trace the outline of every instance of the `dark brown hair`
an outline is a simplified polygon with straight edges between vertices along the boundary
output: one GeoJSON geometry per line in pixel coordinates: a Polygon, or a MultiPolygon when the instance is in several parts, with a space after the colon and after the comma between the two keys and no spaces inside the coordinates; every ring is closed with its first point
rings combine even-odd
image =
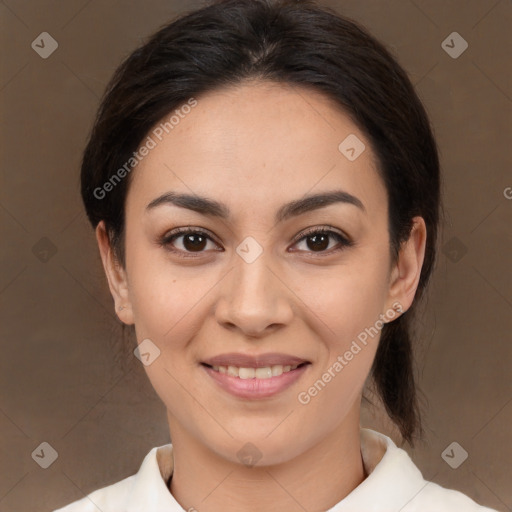
{"type": "Polygon", "coordinates": [[[124,206],[131,175],[116,181],[106,194],[97,192],[128,162],[154,125],[192,98],[227,85],[237,85],[248,79],[260,79],[311,88],[336,101],[368,138],[377,157],[379,170],[388,193],[390,249],[393,261],[397,258],[401,243],[409,238],[413,216],[423,216],[427,229],[426,251],[415,302],[407,312],[384,326],[372,371],[375,387],[389,415],[399,428],[404,439],[410,442],[421,427],[413,367],[411,329],[413,314],[433,269],[440,212],[440,175],[437,148],[427,115],[406,74],[387,49],[357,23],[313,2],[284,0],[220,0],[187,14],[164,26],[120,65],[107,88],[83,157],[81,173],[81,192],[87,215],[93,226],[104,220],[116,257],[124,266],[124,206]]]}

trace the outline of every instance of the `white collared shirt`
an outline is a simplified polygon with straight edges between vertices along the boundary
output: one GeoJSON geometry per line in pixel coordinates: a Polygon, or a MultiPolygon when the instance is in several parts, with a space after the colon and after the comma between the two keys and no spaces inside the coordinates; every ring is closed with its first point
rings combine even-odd
{"type": "MultiPolygon", "coordinates": [[[[407,453],[396,445],[389,437],[369,429],[361,429],[361,451],[364,465],[368,477],[347,496],[326,512],[497,512],[489,508],[480,506],[468,497],[458,491],[446,489],[434,483],[426,481],[407,453]]],[[[137,473],[114,484],[97,490],[83,498],[53,512],[185,512],[170,492],[167,486],[173,471],[173,452],[172,443],[153,448],[146,456],[137,473]]]]}

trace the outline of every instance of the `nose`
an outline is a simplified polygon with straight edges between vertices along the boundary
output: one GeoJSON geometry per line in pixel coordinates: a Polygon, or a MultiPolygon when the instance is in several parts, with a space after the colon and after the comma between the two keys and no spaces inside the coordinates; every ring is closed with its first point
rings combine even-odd
{"type": "Polygon", "coordinates": [[[234,267],[222,284],[221,295],[217,303],[216,312],[217,323],[232,331],[239,330],[244,337],[260,338],[272,332],[289,324],[293,316],[293,310],[291,300],[293,294],[279,274],[270,267],[264,252],[255,261],[248,263],[241,258],[236,262],[234,267]]]}

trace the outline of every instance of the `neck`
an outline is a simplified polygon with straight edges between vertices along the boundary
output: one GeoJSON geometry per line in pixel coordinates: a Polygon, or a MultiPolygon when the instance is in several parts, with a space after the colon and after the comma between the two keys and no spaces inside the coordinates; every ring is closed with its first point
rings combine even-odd
{"type": "Polygon", "coordinates": [[[174,469],[170,487],[171,493],[185,510],[208,512],[275,512],[285,510],[306,510],[310,512],[326,511],[344,498],[364,480],[365,473],[360,450],[359,408],[356,408],[337,429],[299,455],[281,464],[261,467],[248,467],[223,458],[192,436],[169,418],[172,434],[174,461],[174,469]]]}

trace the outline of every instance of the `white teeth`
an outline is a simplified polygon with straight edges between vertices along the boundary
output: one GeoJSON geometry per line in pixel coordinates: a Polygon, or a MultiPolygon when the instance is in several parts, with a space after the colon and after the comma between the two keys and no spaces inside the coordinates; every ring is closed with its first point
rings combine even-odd
{"type": "Polygon", "coordinates": [[[272,376],[278,376],[282,374],[283,372],[283,366],[281,365],[276,365],[272,366],[272,376]]]}
{"type": "Polygon", "coordinates": [[[237,377],[239,376],[238,369],[238,368],[233,366],[229,366],[227,367],[227,371],[226,373],[230,376],[237,377]]]}
{"type": "Polygon", "coordinates": [[[261,368],[257,368],[255,371],[255,378],[262,379],[266,379],[272,377],[272,368],[270,367],[263,367],[261,368]]]}
{"type": "Polygon", "coordinates": [[[255,369],[253,368],[238,368],[239,378],[244,379],[251,379],[255,377],[255,369]]]}
{"type": "Polygon", "coordinates": [[[238,377],[242,379],[251,379],[255,378],[260,379],[266,379],[280,375],[283,373],[296,369],[299,365],[274,365],[271,366],[255,368],[228,366],[213,366],[213,370],[220,372],[218,373],[226,374],[233,377],[238,377]]]}

